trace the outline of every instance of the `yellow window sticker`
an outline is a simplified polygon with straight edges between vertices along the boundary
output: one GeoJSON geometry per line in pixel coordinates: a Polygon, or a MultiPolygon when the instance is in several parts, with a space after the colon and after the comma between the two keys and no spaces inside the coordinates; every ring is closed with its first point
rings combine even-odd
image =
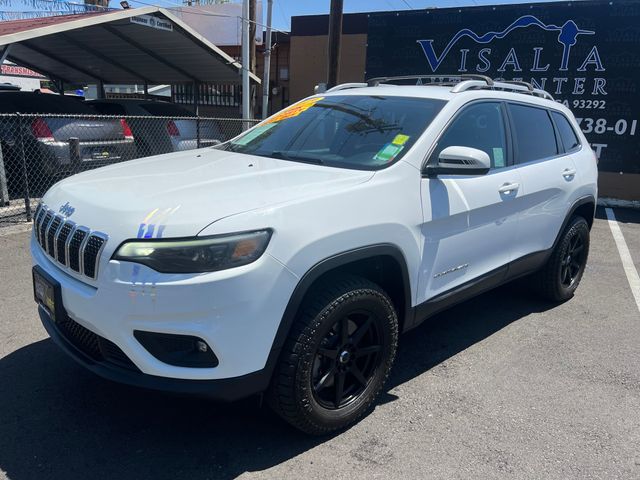
{"type": "Polygon", "coordinates": [[[324,97],[316,97],[301,101],[283,110],[275,115],[264,123],[273,123],[277,122],[300,115],[303,112],[307,110],[313,106],[318,102],[324,99],[324,97]]]}
{"type": "Polygon", "coordinates": [[[399,134],[393,139],[392,144],[397,145],[403,145],[409,140],[410,136],[401,134],[399,134]]]}

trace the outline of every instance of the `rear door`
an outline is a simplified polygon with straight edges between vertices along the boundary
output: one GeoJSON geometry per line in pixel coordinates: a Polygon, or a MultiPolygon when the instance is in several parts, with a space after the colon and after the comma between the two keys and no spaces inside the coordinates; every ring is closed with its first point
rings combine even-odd
{"type": "Polygon", "coordinates": [[[526,255],[547,250],[551,248],[562,225],[572,200],[572,193],[577,173],[571,152],[576,150],[565,150],[550,111],[544,108],[531,105],[513,102],[508,104],[508,108],[514,140],[514,159],[522,179],[522,215],[514,248],[514,258],[520,258],[526,255]]]}
{"type": "Polygon", "coordinates": [[[422,182],[422,198],[424,221],[422,228],[424,242],[418,301],[421,302],[483,277],[489,282],[499,283],[506,275],[506,266],[512,258],[512,249],[516,236],[519,213],[518,200],[522,193],[520,189],[520,174],[511,164],[511,152],[510,137],[504,104],[500,101],[480,101],[466,106],[457,114],[444,131],[428,161],[435,162],[442,149],[451,146],[462,146],[476,148],[484,151],[490,156],[492,168],[486,175],[441,175],[436,178],[425,178],[422,182]]]}

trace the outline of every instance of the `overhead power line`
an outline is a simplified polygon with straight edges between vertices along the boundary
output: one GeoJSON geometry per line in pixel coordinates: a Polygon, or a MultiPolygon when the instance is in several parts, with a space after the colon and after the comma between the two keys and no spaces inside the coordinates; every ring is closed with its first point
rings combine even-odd
{"type": "MultiPolygon", "coordinates": [[[[13,20],[26,19],[69,14],[79,14],[103,11],[116,11],[121,9],[62,0],[0,0],[0,6],[13,6],[17,4],[30,6],[40,10],[18,11],[0,11],[0,20],[13,20]]],[[[235,15],[221,14],[203,10],[194,6],[186,7],[177,3],[173,6],[160,5],[137,0],[131,0],[131,3],[160,8],[176,12],[187,15],[197,15],[202,16],[228,18],[240,21],[243,17],[235,15]]],[[[259,27],[266,27],[266,25],[257,21],[249,20],[249,22],[254,24],[259,27]]],[[[280,33],[288,33],[288,32],[271,27],[273,31],[280,33]]]]}

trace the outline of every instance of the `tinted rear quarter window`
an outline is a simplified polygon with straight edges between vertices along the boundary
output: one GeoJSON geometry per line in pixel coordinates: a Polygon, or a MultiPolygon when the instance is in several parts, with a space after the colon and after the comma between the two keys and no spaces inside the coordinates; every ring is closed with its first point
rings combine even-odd
{"type": "Polygon", "coordinates": [[[558,112],[551,112],[552,116],[556,125],[566,153],[572,151],[580,147],[580,143],[576,134],[568,119],[562,114],[558,112]]]}
{"type": "Polygon", "coordinates": [[[554,156],[559,153],[554,128],[548,113],[545,109],[518,104],[509,104],[509,108],[513,123],[517,148],[516,163],[524,163],[554,156]]]}

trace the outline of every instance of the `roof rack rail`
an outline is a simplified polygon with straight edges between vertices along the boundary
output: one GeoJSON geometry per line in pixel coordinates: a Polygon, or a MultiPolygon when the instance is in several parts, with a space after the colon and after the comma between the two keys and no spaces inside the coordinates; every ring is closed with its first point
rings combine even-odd
{"type": "Polygon", "coordinates": [[[545,99],[550,100],[555,102],[556,101],[554,97],[551,94],[544,90],[540,89],[535,89],[534,87],[534,95],[538,96],[545,99]]]}
{"type": "Polygon", "coordinates": [[[512,80],[504,80],[500,82],[503,83],[522,86],[523,86],[527,88],[530,92],[534,92],[534,88],[532,84],[524,81],[512,80]]]}
{"type": "Polygon", "coordinates": [[[504,80],[506,81],[496,82],[495,83],[493,88],[508,91],[513,91],[525,93],[543,98],[550,100],[555,101],[554,97],[547,92],[541,89],[536,89],[531,83],[523,81],[511,80],[510,81],[504,80]]]}
{"type": "Polygon", "coordinates": [[[340,84],[328,89],[324,93],[332,92],[342,90],[353,88],[359,88],[366,87],[370,86],[366,83],[358,82],[360,83],[357,82],[353,83],[348,83],[340,84]]]}
{"type": "Polygon", "coordinates": [[[389,84],[392,82],[400,81],[415,80],[417,84],[422,84],[422,80],[429,80],[425,85],[443,85],[441,86],[455,85],[464,80],[472,80],[481,81],[490,86],[493,84],[493,80],[487,76],[475,74],[454,74],[452,75],[412,75],[402,76],[380,77],[371,78],[366,81],[369,86],[377,86],[381,84],[389,84]],[[456,81],[455,79],[461,79],[456,81]]]}
{"type": "Polygon", "coordinates": [[[415,85],[438,86],[451,86],[451,93],[457,93],[472,90],[496,90],[513,92],[527,94],[550,100],[555,101],[554,97],[544,90],[535,88],[531,83],[518,80],[513,80],[495,81],[488,76],[476,74],[455,74],[451,75],[414,75],[381,77],[377,77],[369,79],[364,83],[347,83],[338,85],[325,92],[331,92],[353,88],[372,87],[386,85],[399,85],[396,82],[416,81],[415,85]]]}
{"type": "Polygon", "coordinates": [[[457,93],[475,89],[485,89],[507,91],[527,94],[555,101],[554,96],[543,90],[534,88],[531,83],[518,80],[512,80],[494,81],[490,84],[483,83],[473,80],[466,80],[455,85],[451,90],[452,93],[457,93]]]}

